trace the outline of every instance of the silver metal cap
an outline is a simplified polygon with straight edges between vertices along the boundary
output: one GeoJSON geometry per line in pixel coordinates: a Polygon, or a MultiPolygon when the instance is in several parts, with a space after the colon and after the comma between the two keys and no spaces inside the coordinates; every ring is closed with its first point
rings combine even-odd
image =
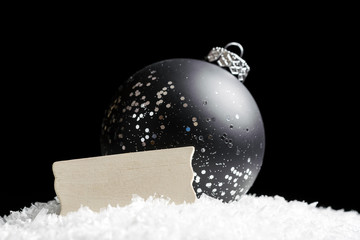
{"type": "Polygon", "coordinates": [[[214,47],[209,53],[206,58],[209,62],[213,62],[217,61],[217,64],[221,67],[228,68],[232,74],[236,76],[243,83],[250,70],[250,68],[246,62],[241,58],[243,54],[243,48],[239,43],[235,42],[232,42],[227,44],[224,48],[220,47],[214,47]],[[240,56],[226,49],[231,46],[235,46],[239,48],[240,50],[240,56]]]}

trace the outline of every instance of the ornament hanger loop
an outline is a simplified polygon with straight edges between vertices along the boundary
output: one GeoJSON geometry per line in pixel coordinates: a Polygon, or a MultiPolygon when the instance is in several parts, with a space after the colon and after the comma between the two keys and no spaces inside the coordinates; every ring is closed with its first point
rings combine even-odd
{"type": "Polygon", "coordinates": [[[244,50],[241,44],[240,44],[236,42],[231,42],[229,43],[223,48],[228,49],[228,47],[233,46],[235,46],[239,48],[240,50],[240,54],[238,55],[242,58],[244,50]]]}
{"type": "Polygon", "coordinates": [[[214,47],[209,53],[206,58],[209,62],[216,62],[221,67],[228,68],[232,74],[236,76],[243,83],[250,70],[250,68],[246,62],[242,58],[243,53],[244,51],[242,45],[236,42],[229,42],[224,48],[220,47],[214,47]],[[226,49],[231,46],[235,46],[239,48],[240,50],[240,56],[226,49]]]}

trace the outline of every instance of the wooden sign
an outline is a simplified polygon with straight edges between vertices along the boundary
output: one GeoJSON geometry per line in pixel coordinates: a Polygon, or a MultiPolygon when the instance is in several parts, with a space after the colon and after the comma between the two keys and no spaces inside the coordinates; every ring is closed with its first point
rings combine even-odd
{"type": "Polygon", "coordinates": [[[176,148],[121,154],[54,162],[53,167],[53,171],[55,178],[55,190],[61,205],[61,215],[65,215],[69,212],[78,210],[82,205],[87,206],[92,210],[97,211],[108,206],[124,206],[130,203],[134,194],[146,199],[151,196],[162,196],[177,204],[195,202],[196,196],[192,184],[193,179],[192,158],[194,151],[194,147],[176,148]]]}

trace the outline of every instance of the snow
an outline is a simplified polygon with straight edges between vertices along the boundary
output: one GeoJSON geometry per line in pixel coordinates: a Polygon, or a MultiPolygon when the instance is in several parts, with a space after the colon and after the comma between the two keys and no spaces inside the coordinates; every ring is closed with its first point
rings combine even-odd
{"type": "Polygon", "coordinates": [[[249,239],[253,240],[262,239],[270,240],[275,239],[302,239],[360,240],[360,214],[354,211],[334,210],[330,208],[318,208],[316,203],[309,204],[304,202],[294,201],[286,201],[283,197],[278,197],[245,195],[239,201],[227,204],[215,199],[204,196],[192,204],[173,205],[164,199],[155,199],[151,198],[144,200],[135,196],[132,203],[125,207],[109,207],[104,209],[99,213],[94,212],[85,207],[65,216],[58,216],[59,204],[54,200],[47,203],[36,203],[29,207],[17,212],[13,212],[8,216],[0,217],[0,239],[32,240],[71,239],[196,239],[249,239]]]}

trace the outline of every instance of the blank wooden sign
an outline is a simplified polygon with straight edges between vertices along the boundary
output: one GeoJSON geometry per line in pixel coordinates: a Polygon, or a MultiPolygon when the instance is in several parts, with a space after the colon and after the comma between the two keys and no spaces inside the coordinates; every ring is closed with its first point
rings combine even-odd
{"type": "Polygon", "coordinates": [[[87,206],[92,210],[97,211],[109,205],[116,206],[124,206],[130,203],[134,194],[146,199],[151,196],[164,196],[176,204],[195,202],[196,196],[192,185],[193,177],[193,172],[191,163],[194,151],[194,147],[177,148],[121,154],[54,162],[53,167],[53,171],[55,178],[55,190],[61,204],[61,215],[65,215],[69,212],[78,210],[82,205],[87,206]]]}

